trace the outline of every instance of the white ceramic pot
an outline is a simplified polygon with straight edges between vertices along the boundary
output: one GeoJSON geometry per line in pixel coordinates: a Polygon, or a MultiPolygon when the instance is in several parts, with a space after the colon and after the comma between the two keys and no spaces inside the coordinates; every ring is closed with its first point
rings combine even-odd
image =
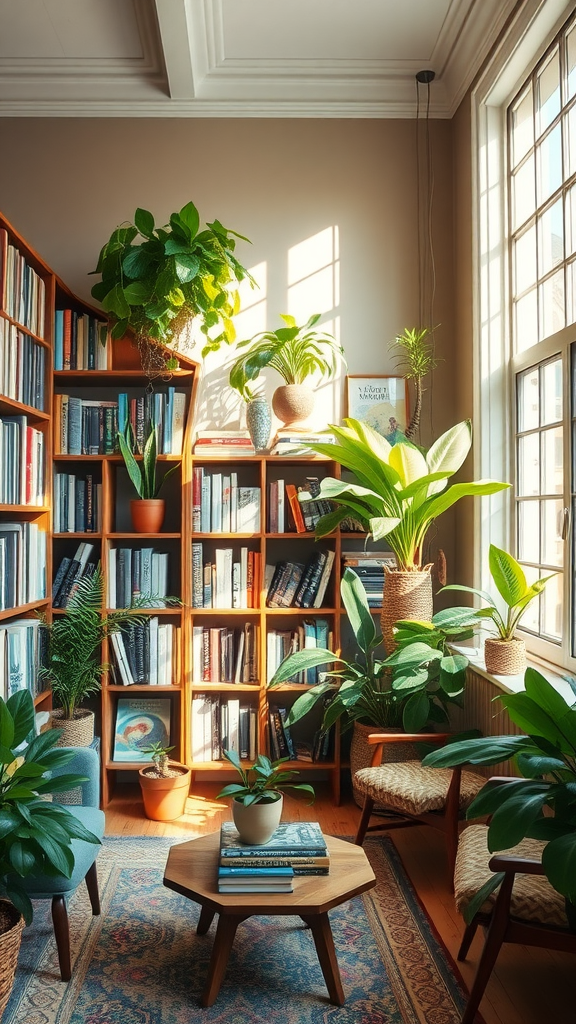
{"type": "Polygon", "coordinates": [[[308,385],[293,384],[278,387],[273,394],[272,407],[277,418],[283,422],[285,427],[307,420],[314,408],[314,393],[308,385]]]}
{"type": "Polygon", "coordinates": [[[264,845],[268,843],[280,822],[283,806],[283,795],[279,796],[274,802],[260,802],[246,806],[235,799],[232,804],[233,819],[242,842],[252,845],[264,845]]]}

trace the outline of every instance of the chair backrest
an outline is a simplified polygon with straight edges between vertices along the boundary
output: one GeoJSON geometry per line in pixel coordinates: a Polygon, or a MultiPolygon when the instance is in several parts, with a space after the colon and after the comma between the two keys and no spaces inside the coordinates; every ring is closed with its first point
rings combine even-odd
{"type": "MultiPolygon", "coordinates": [[[[99,753],[91,747],[65,747],[60,749],[73,752],[73,757],[66,765],[54,770],[53,776],[73,773],[86,777],[87,781],[80,784],[81,796],[81,804],[84,806],[99,807],[100,799],[100,760],[99,753]]],[[[54,793],[55,801],[66,803],[76,802],[66,799],[64,794],[54,793]]]]}

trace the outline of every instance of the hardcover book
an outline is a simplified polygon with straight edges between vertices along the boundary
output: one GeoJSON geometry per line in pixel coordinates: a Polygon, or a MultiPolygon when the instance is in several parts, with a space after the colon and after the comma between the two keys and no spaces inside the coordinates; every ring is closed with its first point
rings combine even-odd
{"type": "Polygon", "coordinates": [[[143,749],[156,742],[166,745],[170,745],[170,698],[135,699],[119,698],[117,705],[113,761],[149,763],[151,759],[149,754],[144,753],[143,749]]]}
{"type": "Polygon", "coordinates": [[[220,853],[222,860],[232,857],[246,856],[271,858],[283,856],[327,857],[327,850],[325,839],[317,822],[282,822],[278,827],[267,844],[263,845],[246,844],[241,841],[237,830],[232,822],[222,822],[221,829],[220,853]]]}

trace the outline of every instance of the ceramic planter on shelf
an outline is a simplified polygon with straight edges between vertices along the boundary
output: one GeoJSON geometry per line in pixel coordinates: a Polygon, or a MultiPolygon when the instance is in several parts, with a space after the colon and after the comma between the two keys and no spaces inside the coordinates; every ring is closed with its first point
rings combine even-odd
{"type": "Polygon", "coordinates": [[[431,621],[433,613],[433,598],[431,573],[432,565],[430,564],[421,569],[407,570],[390,569],[385,566],[385,577],[381,618],[381,626],[387,655],[392,654],[396,648],[393,627],[398,620],[411,619],[431,621]]]}
{"type": "Polygon", "coordinates": [[[155,499],[131,499],[130,506],[132,524],[135,532],[140,533],[159,533],[163,524],[165,513],[165,499],[155,499]]]}
{"type": "Polygon", "coordinates": [[[516,638],[506,640],[498,638],[487,638],[485,642],[484,651],[486,670],[495,675],[518,675],[524,672],[526,665],[526,655],[524,639],[516,638]]]}
{"type": "Polygon", "coordinates": [[[280,793],[276,799],[268,802],[260,801],[254,804],[246,805],[234,799],[232,805],[233,820],[242,842],[254,845],[265,845],[271,838],[280,823],[283,807],[283,797],[280,793]]]}
{"type": "Polygon", "coordinates": [[[246,412],[246,420],[248,431],[256,452],[267,450],[270,438],[271,428],[271,415],[267,400],[262,396],[258,396],[247,403],[246,412]]]}
{"type": "Polygon", "coordinates": [[[51,711],[51,728],[63,730],[56,746],[69,747],[89,747],[94,738],[95,715],[91,710],[83,708],[76,708],[73,719],[65,719],[63,708],[58,708],[51,711]]]}
{"type": "Polygon", "coordinates": [[[11,902],[1,899],[0,904],[0,1019],[9,1000],[13,985],[24,925],[24,919],[11,902]]]}
{"type": "Polygon", "coordinates": [[[314,393],[309,386],[301,384],[291,384],[278,387],[275,391],[272,400],[272,407],[276,416],[287,426],[307,420],[314,408],[314,393]]]}
{"type": "Polygon", "coordinates": [[[173,776],[166,777],[158,776],[155,767],[149,765],[139,770],[139,779],[146,816],[151,820],[160,821],[171,821],[182,816],[185,812],[187,798],[189,794],[191,778],[191,771],[184,765],[169,761],[169,768],[175,772],[173,776]]]}

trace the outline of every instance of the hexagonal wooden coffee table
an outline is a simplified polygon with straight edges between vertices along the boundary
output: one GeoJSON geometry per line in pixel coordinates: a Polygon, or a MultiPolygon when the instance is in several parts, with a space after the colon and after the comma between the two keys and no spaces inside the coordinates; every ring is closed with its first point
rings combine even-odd
{"type": "Polygon", "coordinates": [[[345,1001],[328,914],[330,910],[374,886],[376,879],[362,847],[329,836],[325,837],[330,856],[330,873],[326,876],[299,876],[294,878],[294,892],[289,894],[267,893],[222,894],[217,892],[217,873],[220,833],[218,832],[171,847],[164,875],[164,885],[198,903],[202,907],[197,928],[199,936],[206,933],[215,915],[219,916],[206,984],[201,998],[202,1006],[212,1006],[218,994],[238,925],[252,915],[280,916],[297,915],[311,928],[320,964],[332,1004],[342,1005],[345,1001]]]}

